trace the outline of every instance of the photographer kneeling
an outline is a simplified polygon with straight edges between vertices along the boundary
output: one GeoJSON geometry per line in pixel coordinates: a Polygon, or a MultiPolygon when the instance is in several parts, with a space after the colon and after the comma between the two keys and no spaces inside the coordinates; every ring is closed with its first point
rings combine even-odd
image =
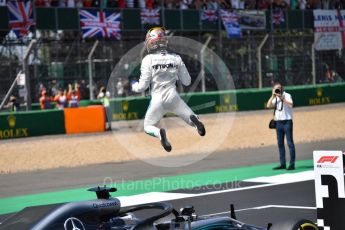
{"type": "Polygon", "coordinates": [[[275,122],[276,120],[276,130],[279,150],[280,158],[280,165],[272,169],[277,170],[281,169],[294,170],[295,168],[295,147],[293,139],[293,128],[292,113],[293,101],[291,95],[283,90],[283,88],[280,83],[275,83],[272,90],[272,95],[267,103],[267,108],[275,108],[274,117],[275,122]],[[285,135],[286,137],[290,154],[290,163],[288,168],[286,168],[285,148],[284,141],[285,135]]]}

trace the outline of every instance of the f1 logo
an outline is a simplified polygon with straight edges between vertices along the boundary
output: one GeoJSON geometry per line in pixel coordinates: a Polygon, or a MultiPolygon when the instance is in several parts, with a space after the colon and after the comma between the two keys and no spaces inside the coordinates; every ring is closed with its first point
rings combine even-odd
{"type": "Polygon", "coordinates": [[[329,162],[330,163],[334,163],[338,158],[338,156],[323,156],[316,162],[319,163],[325,163],[329,162]]]}

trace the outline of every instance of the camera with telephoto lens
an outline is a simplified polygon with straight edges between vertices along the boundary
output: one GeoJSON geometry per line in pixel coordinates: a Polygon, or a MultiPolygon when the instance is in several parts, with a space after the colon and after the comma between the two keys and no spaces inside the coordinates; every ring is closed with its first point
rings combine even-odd
{"type": "Polygon", "coordinates": [[[277,88],[277,90],[276,88],[274,92],[277,94],[281,94],[281,89],[277,88]]]}

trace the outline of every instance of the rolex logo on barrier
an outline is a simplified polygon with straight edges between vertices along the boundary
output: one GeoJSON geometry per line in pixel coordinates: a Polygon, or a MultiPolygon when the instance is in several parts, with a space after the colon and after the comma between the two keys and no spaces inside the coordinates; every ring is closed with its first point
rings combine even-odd
{"type": "Polygon", "coordinates": [[[6,129],[1,129],[0,127],[0,139],[8,139],[12,138],[25,137],[29,136],[28,128],[16,128],[17,120],[17,118],[13,115],[7,116],[8,128],[4,127],[6,129]]]}
{"type": "Polygon", "coordinates": [[[224,103],[226,104],[230,104],[230,95],[224,95],[224,103]]]}
{"type": "Polygon", "coordinates": [[[324,96],[324,89],[322,88],[316,88],[316,97],[314,98],[310,98],[309,101],[309,105],[318,105],[331,103],[331,98],[326,96],[324,96]]]}
{"type": "Polygon", "coordinates": [[[317,88],[316,92],[317,96],[317,97],[321,97],[323,93],[323,89],[321,88],[317,88]]]}
{"type": "Polygon", "coordinates": [[[139,119],[139,116],[137,111],[129,111],[129,102],[127,101],[122,101],[120,105],[121,105],[122,108],[122,112],[120,113],[116,113],[112,114],[112,119],[115,120],[130,120],[139,119]]]}
{"type": "Polygon", "coordinates": [[[238,105],[236,104],[231,104],[231,98],[230,94],[227,94],[223,95],[223,102],[220,102],[221,104],[215,106],[215,112],[218,113],[225,112],[229,112],[238,111],[238,105]]]}
{"type": "Polygon", "coordinates": [[[16,117],[12,115],[10,115],[10,117],[9,115],[7,119],[8,123],[8,124],[10,128],[14,128],[16,124],[16,117]]]}
{"type": "Polygon", "coordinates": [[[129,102],[127,101],[123,101],[122,104],[122,110],[125,112],[127,112],[129,108],[129,102]]]}

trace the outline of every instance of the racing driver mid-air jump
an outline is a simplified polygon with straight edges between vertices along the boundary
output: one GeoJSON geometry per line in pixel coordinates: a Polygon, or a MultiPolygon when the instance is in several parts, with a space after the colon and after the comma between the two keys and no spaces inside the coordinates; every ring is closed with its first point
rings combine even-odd
{"type": "Polygon", "coordinates": [[[167,112],[172,112],[179,116],[188,124],[196,128],[200,136],[204,136],[206,132],[203,123],[201,123],[198,117],[186,104],[180,97],[176,89],[176,81],[180,80],[183,85],[188,86],[191,82],[191,78],[185,65],[180,56],[176,54],[167,52],[168,41],[165,33],[165,29],[161,27],[156,27],[149,30],[146,35],[145,44],[147,50],[149,54],[144,57],[141,64],[141,75],[139,81],[132,84],[132,91],[139,93],[144,92],[150,85],[151,93],[151,101],[145,116],[144,125],[144,129],[147,134],[159,138],[162,146],[166,151],[170,152],[172,148],[167,138],[166,132],[164,128],[159,129],[157,126],[158,123],[167,112]]]}

